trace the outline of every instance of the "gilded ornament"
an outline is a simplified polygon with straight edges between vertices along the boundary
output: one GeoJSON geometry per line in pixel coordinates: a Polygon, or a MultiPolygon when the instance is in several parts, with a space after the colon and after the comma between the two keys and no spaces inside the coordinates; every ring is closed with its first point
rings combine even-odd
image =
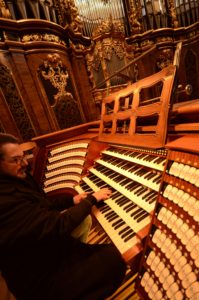
{"type": "Polygon", "coordinates": [[[163,69],[163,68],[167,67],[173,63],[173,53],[171,49],[164,49],[160,55],[159,55],[156,63],[159,70],[163,69]]]}
{"type": "Polygon", "coordinates": [[[178,26],[178,22],[176,12],[175,3],[174,5],[174,0],[169,0],[168,2],[169,10],[172,22],[172,24],[173,28],[177,28],[178,26]]]}
{"type": "Polygon", "coordinates": [[[54,42],[59,44],[66,45],[66,43],[57,36],[52,34],[32,34],[28,35],[24,35],[22,38],[22,42],[39,41],[43,41],[54,42]]]}
{"type": "Polygon", "coordinates": [[[139,16],[138,15],[140,11],[140,7],[137,7],[141,5],[137,3],[135,3],[135,2],[131,0],[130,3],[130,7],[129,22],[131,26],[131,30],[132,34],[136,34],[141,33],[142,29],[141,23],[138,20],[139,16]]]}
{"type": "Polygon", "coordinates": [[[114,40],[113,47],[117,56],[119,59],[123,59],[125,55],[125,51],[124,46],[122,42],[117,40],[114,40]]]}
{"type": "Polygon", "coordinates": [[[62,26],[66,26],[69,25],[73,30],[73,31],[77,33],[77,32],[81,33],[83,24],[79,16],[78,10],[75,4],[74,0],[54,0],[56,9],[58,12],[58,16],[60,23],[62,26]]]}
{"type": "Polygon", "coordinates": [[[40,68],[42,77],[46,80],[49,80],[53,87],[58,90],[58,92],[54,97],[55,102],[51,105],[52,107],[56,106],[60,99],[64,99],[63,98],[68,100],[73,99],[73,97],[71,93],[66,91],[67,83],[69,76],[68,72],[64,66],[60,57],[58,54],[49,54],[46,61],[44,61],[43,66],[40,68]]]}
{"type": "Polygon", "coordinates": [[[99,26],[94,30],[93,30],[92,34],[93,38],[94,38],[101,35],[105,34],[109,34],[113,35],[115,34],[119,34],[123,36],[125,33],[124,26],[121,21],[117,20],[113,20],[111,16],[108,20],[105,20],[101,22],[99,26]]]}

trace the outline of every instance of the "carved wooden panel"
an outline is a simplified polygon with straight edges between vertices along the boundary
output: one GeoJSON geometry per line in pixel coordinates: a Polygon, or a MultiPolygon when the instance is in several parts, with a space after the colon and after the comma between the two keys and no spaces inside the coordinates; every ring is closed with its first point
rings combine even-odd
{"type": "Polygon", "coordinates": [[[75,94],[73,86],[71,80],[71,76],[70,71],[65,65],[61,58],[58,54],[49,54],[44,62],[39,67],[38,72],[48,98],[48,103],[53,110],[60,128],[62,129],[74,126],[82,123],[82,118],[80,112],[78,108],[78,103],[76,98],[75,100],[75,94]]]}
{"type": "Polygon", "coordinates": [[[24,141],[29,140],[33,137],[35,136],[35,134],[29,117],[24,106],[19,93],[16,87],[12,77],[11,73],[6,66],[1,65],[0,68],[0,87],[8,108],[12,117],[14,121],[15,122],[20,134],[24,141]]]}

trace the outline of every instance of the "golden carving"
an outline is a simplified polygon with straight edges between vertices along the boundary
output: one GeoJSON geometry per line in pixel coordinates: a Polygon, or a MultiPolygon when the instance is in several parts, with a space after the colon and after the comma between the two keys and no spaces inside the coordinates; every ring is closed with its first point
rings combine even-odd
{"type": "Polygon", "coordinates": [[[122,41],[118,40],[114,40],[113,47],[116,54],[119,58],[119,59],[123,59],[125,55],[124,43],[122,41]]]}
{"type": "Polygon", "coordinates": [[[92,37],[94,38],[101,35],[105,34],[109,34],[110,33],[114,35],[114,34],[118,34],[123,35],[125,34],[124,27],[124,26],[121,21],[117,20],[113,20],[111,16],[108,20],[102,21],[100,25],[92,32],[92,37]]]}
{"type": "Polygon", "coordinates": [[[58,92],[54,97],[55,102],[51,105],[52,107],[56,106],[59,100],[64,98],[68,100],[73,99],[73,97],[71,93],[66,91],[67,81],[69,77],[68,71],[66,69],[63,65],[62,61],[59,55],[57,54],[52,54],[54,55],[49,54],[46,61],[44,61],[41,72],[42,77],[46,80],[49,80],[53,87],[57,89],[59,91],[58,92]]]}
{"type": "MultiPolygon", "coordinates": [[[[107,79],[111,75],[109,67],[111,63],[113,67],[112,71],[113,73],[115,69],[114,63],[116,55],[119,60],[124,60],[125,65],[126,54],[125,47],[125,33],[123,24],[117,20],[113,20],[111,16],[108,21],[103,21],[93,32],[93,47],[88,51],[86,56],[87,64],[87,70],[89,74],[89,78],[93,87],[95,87],[97,81],[101,81],[103,79],[107,79]]],[[[110,80],[106,80],[106,84],[107,88],[111,84],[110,80]]]]}
{"type": "Polygon", "coordinates": [[[164,49],[160,54],[157,59],[157,66],[159,70],[161,70],[166,67],[167,67],[172,64],[173,64],[173,51],[170,49],[164,49]]]}
{"type": "Polygon", "coordinates": [[[174,0],[169,0],[168,2],[169,6],[170,16],[171,16],[172,24],[173,28],[177,28],[178,26],[178,22],[176,13],[176,9],[174,4],[174,0]]]}
{"type": "Polygon", "coordinates": [[[147,39],[142,42],[141,43],[141,48],[149,48],[154,45],[154,41],[152,40],[147,39]]]}
{"type": "Polygon", "coordinates": [[[79,34],[82,30],[83,25],[81,20],[79,16],[78,9],[75,4],[75,1],[73,0],[54,0],[55,4],[54,4],[58,13],[58,15],[59,21],[62,26],[70,25],[70,26],[75,33],[79,32],[79,34]]]}
{"type": "Polygon", "coordinates": [[[87,50],[86,46],[83,45],[79,43],[73,43],[70,39],[69,44],[70,42],[70,46],[75,52],[76,50],[76,54],[77,52],[81,53],[85,52],[86,48],[87,50]]]}
{"type": "Polygon", "coordinates": [[[169,36],[166,36],[162,37],[158,37],[157,39],[157,43],[166,42],[173,41],[173,38],[169,36]]]}
{"type": "MultiPolygon", "coordinates": [[[[92,69],[98,72],[101,65],[104,73],[104,77],[106,78],[111,75],[107,72],[107,67],[105,61],[106,60],[111,61],[113,53],[115,53],[117,57],[121,60],[124,59],[125,53],[124,41],[119,40],[113,37],[108,37],[110,38],[106,38],[101,41],[97,41],[97,42],[93,51],[93,54],[87,54],[86,58],[87,60],[87,67],[89,74],[92,74],[92,69]]],[[[90,78],[93,84],[93,77],[94,76],[90,75],[90,78]]]]}
{"type": "MultiPolygon", "coordinates": [[[[95,87],[95,82],[92,69],[94,68],[93,65],[93,56],[89,54],[87,54],[86,57],[87,66],[87,70],[90,82],[91,82],[92,87],[95,87]]],[[[100,65],[100,61],[99,59],[99,63],[100,65]]]]}
{"type": "Polygon", "coordinates": [[[99,54],[97,47],[94,51],[93,55],[91,55],[89,56],[89,60],[91,63],[94,70],[98,71],[101,64],[101,60],[100,53],[99,54]]]}
{"type": "Polygon", "coordinates": [[[24,35],[22,38],[22,42],[40,41],[44,41],[53,42],[64,45],[65,47],[66,45],[66,43],[57,36],[52,34],[27,34],[29,35],[24,35]]]}
{"type": "Polygon", "coordinates": [[[0,17],[2,18],[6,18],[10,19],[11,17],[11,15],[9,9],[6,8],[5,1],[1,0],[0,1],[0,17]]]}
{"type": "Polygon", "coordinates": [[[101,53],[101,57],[105,58],[105,59],[110,61],[112,57],[113,52],[115,52],[115,53],[119,59],[123,59],[125,54],[124,44],[125,43],[121,41],[113,38],[112,37],[103,40],[102,43],[101,47],[98,47],[98,49],[101,53]]]}
{"type": "Polygon", "coordinates": [[[141,33],[142,29],[141,23],[138,21],[140,13],[141,13],[140,1],[136,1],[132,0],[130,2],[130,9],[129,22],[131,26],[131,33],[134,34],[141,33]]]}
{"type": "Polygon", "coordinates": [[[113,46],[111,42],[111,39],[109,38],[105,39],[102,42],[102,47],[99,47],[102,49],[99,49],[101,53],[101,56],[105,58],[104,59],[108,60],[110,61],[112,57],[113,51],[113,46]]]}

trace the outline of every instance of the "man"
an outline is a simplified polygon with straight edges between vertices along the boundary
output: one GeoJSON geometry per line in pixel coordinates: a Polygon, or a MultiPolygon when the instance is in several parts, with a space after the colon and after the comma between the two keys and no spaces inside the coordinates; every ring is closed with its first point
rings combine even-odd
{"type": "Polygon", "coordinates": [[[43,191],[38,186],[32,177],[27,171],[28,164],[17,140],[13,136],[0,133],[0,268],[10,290],[18,300],[97,300],[102,300],[114,292],[123,280],[126,268],[125,264],[119,253],[113,245],[91,245],[84,243],[72,237],[72,233],[91,212],[93,205],[110,197],[111,191],[106,188],[87,196],[77,196],[73,199],[57,199],[56,203],[50,203],[43,191]],[[69,207],[68,202],[72,205],[75,201],[80,203],[69,207]],[[69,208],[62,213],[59,212],[66,208],[69,208]]]}

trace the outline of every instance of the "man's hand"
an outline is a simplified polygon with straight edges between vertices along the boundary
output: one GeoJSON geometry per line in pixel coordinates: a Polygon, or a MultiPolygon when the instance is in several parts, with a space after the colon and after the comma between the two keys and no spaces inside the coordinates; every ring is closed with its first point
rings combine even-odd
{"type": "Polygon", "coordinates": [[[92,194],[96,199],[98,202],[102,200],[106,200],[106,199],[110,198],[110,197],[112,193],[112,191],[108,188],[105,188],[101,189],[98,191],[92,194]]]}
{"type": "Polygon", "coordinates": [[[86,198],[88,193],[85,192],[85,193],[78,194],[73,197],[73,200],[74,204],[78,204],[79,203],[84,199],[86,198]]]}

